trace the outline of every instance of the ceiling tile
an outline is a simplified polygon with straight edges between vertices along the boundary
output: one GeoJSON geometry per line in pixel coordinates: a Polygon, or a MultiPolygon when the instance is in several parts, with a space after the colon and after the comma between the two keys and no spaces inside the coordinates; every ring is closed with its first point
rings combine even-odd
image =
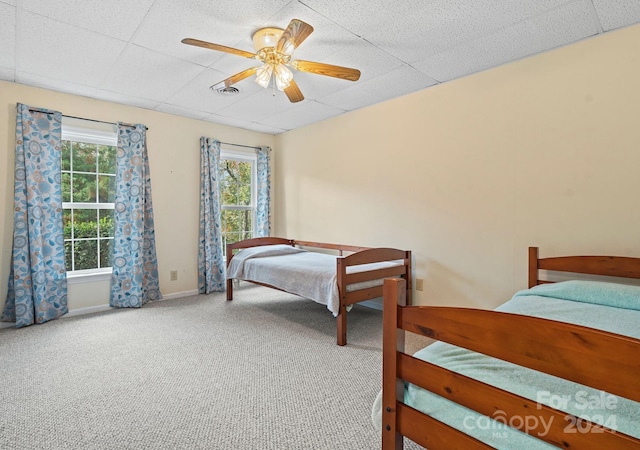
{"type": "Polygon", "coordinates": [[[29,85],[50,89],[61,92],[65,92],[88,97],[92,97],[96,90],[94,87],[80,85],[76,83],[71,83],[64,80],[58,80],[48,76],[39,75],[22,72],[16,72],[16,82],[29,85]]]}
{"type": "Polygon", "coordinates": [[[0,53],[0,66],[7,68],[15,68],[15,49],[16,43],[15,39],[16,19],[16,7],[1,3],[0,3],[0,40],[3,49],[0,53]]]}
{"type": "Polygon", "coordinates": [[[202,65],[209,66],[213,61],[221,56],[219,52],[211,51],[181,43],[181,39],[189,37],[237,48],[237,44],[244,39],[248,39],[249,47],[243,50],[251,51],[251,37],[255,29],[259,28],[266,18],[272,15],[291,0],[266,0],[256,1],[218,0],[214,2],[207,0],[157,0],[142,24],[134,39],[136,44],[202,65]]]}
{"type": "Polygon", "coordinates": [[[160,103],[160,102],[152,100],[141,98],[128,94],[124,94],[101,89],[97,89],[94,94],[93,97],[97,99],[128,105],[134,106],[146,109],[155,109],[160,103]]]}
{"type": "Polygon", "coordinates": [[[244,128],[250,125],[252,123],[245,120],[229,117],[224,115],[216,114],[212,114],[204,118],[205,121],[207,121],[224,125],[236,127],[240,128],[244,128]]]}
{"type": "Polygon", "coordinates": [[[320,102],[336,107],[347,110],[352,110],[364,107],[426,88],[437,83],[436,81],[425,75],[414,68],[404,65],[390,72],[388,72],[376,78],[365,81],[361,83],[357,82],[353,87],[327,96],[321,99],[320,102]]]}
{"type": "Polygon", "coordinates": [[[194,79],[197,75],[205,69],[200,66],[162,54],[134,45],[128,45],[126,49],[113,67],[108,76],[99,87],[106,90],[151,100],[163,101],[187,83],[194,79]]]}
{"type": "Polygon", "coordinates": [[[15,70],[12,68],[0,67],[0,79],[8,81],[15,81],[15,70]]]}
{"type": "MultiPolygon", "coordinates": [[[[233,75],[252,67],[257,67],[263,64],[260,61],[246,58],[231,54],[222,54],[222,56],[217,59],[211,64],[210,68],[215,70],[217,73],[217,77],[210,80],[209,86],[217,83],[233,75]]],[[[219,53],[211,50],[202,50],[214,53],[219,53]]],[[[247,46],[247,50],[251,50],[251,48],[247,46]]]]}
{"type": "Polygon", "coordinates": [[[30,0],[21,2],[22,9],[94,32],[126,41],[130,39],[153,3],[153,0],[137,0],[133,3],[129,0],[111,0],[107,1],[91,0],[30,0]]]}
{"type": "Polygon", "coordinates": [[[310,36],[295,50],[293,59],[301,59],[325,62],[323,60],[328,56],[345,47],[349,47],[357,42],[358,38],[355,34],[340,26],[301,3],[297,2],[292,2],[285,7],[263,24],[263,26],[275,26],[281,28],[286,28],[290,21],[295,18],[303,21],[312,26],[314,30],[310,36]]]}
{"type": "Polygon", "coordinates": [[[210,115],[210,113],[199,111],[192,108],[189,109],[167,104],[161,104],[154,109],[158,111],[180,116],[201,120],[210,115]]]}
{"type": "Polygon", "coordinates": [[[265,125],[253,122],[245,126],[246,129],[267,134],[276,135],[281,133],[287,131],[287,130],[275,127],[272,127],[265,125]]]}
{"type": "Polygon", "coordinates": [[[364,14],[347,2],[337,1],[313,0],[308,4],[338,23],[356,32],[370,42],[405,62],[411,63],[459,44],[495,31],[564,4],[570,0],[459,0],[455,1],[447,0],[428,1],[420,0],[397,2],[391,8],[382,1],[376,1],[371,6],[376,12],[364,14]]]}
{"type": "Polygon", "coordinates": [[[291,103],[283,92],[276,90],[274,96],[272,89],[263,89],[219,111],[218,114],[250,122],[256,122],[263,123],[262,119],[287,110],[295,106],[291,103]]]}
{"type": "Polygon", "coordinates": [[[608,31],[613,29],[630,25],[635,23],[640,22],[640,2],[637,0],[592,0],[600,20],[604,29],[608,31]]]}
{"type": "Polygon", "coordinates": [[[575,1],[566,5],[474,41],[462,45],[413,64],[417,69],[440,81],[447,81],[554,48],[597,34],[597,26],[588,5],[581,1],[575,1]]]}
{"type": "Polygon", "coordinates": [[[385,0],[195,0],[55,0],[0,0],[0,78],[105,100],[274,134],[347,110],[353,110],[449,80],[567,44],[620,27],[640,23],[640,0],[407,0],[392,2],[385,0]],[[239,96],[220,96],[211,92],[208,87],[259,62],[254,59],[180,43],[183,38],[192,37],[252,52],[252,34],[263,25],[285,27],[294,17],[310,24],[315,30],[294,53],[294,58],[360,69],[362,75],[357,82],[297,71],[293,74],[306,100],[292,105],[283,93],[257,87],[253,76],[234,85],[242,92],[239,96]]]}
{"type": "Polygon", "coordinates": [[[405,21],[418,11],[424,9],[425,5],[433,2],[428,0],[411,0],[397,1],[391,4],[386,0],[368,0],[365,5],[358,5],[348,1],[340,0],[303,0],[308,7],[331,20],[345,29],[350,30],[356,35],[361,37],[369,31],[374,30],[381,32],[386,32],[388,26],[395,18],[400,17],[405,21]]]}
{"type": "Polygon", "coordinates": [[[17,44],[19,49],[16,64],[17,71],[46,75],[56,79],[87,86],[95,86],[102,80],[125,46],[124,42],[24,11],[19,16],[17,44]],[[41,39],[44,35],[48,39],[41,39]]]}
{"type": "Polygon", "coordinates": [[[223,95],[213,91],[208,87],[226,78],[220,72],[210,69],[205,69],[192,80],[187,83],[180,89],[165,100],[165,103],[178,106],[185,108],[190,108],[209,113],[214,113],[259,91],[261,87],[249,79],[248,79],[233,86],[241,91],[236,95],[223,95]]]}
{"type": "Polygon", "coordinates": [[[265,125],[290,130],[316,122],[344,113],[344,110],[331,106],[313,101],[308,101],[303,103],[299,103],[283,112],[268,117],[260,122],[265,125]]]}
{"type": "Polygon", "coordinates": [[[361,73],[360,81],[364,81],[373,78],[402,66],[403,62],[385,51],[362,39],[358,39],[344,46],[337,47],[338,50],[324,58],[321,62],[336,65],[359,69],[361,73]]]}
{"type": "Polygon", "coordinates": [[[337,78],[302,72],[294,72],[294,78],[305,99],[312,100],[318,99],[328,95],[354,86],[355,83],[360,83],[361,81],[354,82],[337,78]]]}

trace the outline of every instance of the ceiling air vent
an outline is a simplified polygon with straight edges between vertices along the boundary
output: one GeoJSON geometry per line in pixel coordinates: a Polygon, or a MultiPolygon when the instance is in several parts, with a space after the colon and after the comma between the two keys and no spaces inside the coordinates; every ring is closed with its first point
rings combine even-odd
{"type": "Polygon", "coordinates": [[[231,86],[227,87],[215,90],[218,94],[227,96],[231,96],[240,94],[240,90],[238,88],[231,86]]]}

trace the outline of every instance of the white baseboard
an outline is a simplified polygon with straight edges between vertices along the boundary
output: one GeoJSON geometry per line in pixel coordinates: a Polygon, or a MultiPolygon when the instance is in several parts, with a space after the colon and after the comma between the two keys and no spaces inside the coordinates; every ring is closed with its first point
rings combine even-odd
{"type": "Polygon", "coordinates": [[[62,318],[71,317],[81,315],[105,311],[112,309],[107,303],[103,305],[93,306],[90,307],[78,308],[70,310],[66,315],[62,316],[62,318]]]}
{"type": "Polygon", "coordinates": [[[164,295],[162,300],[166,300],[185,297],[197,295],[199,294],[199,292],[196,288],[196,290],[187,291],[170,294],[164,295]]]}
{"type": "MultiPolygon", "coordinates": [[[[88,307],[78,308],[70,310],[67,314],[61,317],[62,318],[72,317],[82,315],[100,312],[118,308],[113,308],[107,304],[102,305],[92,306],[88,307]]],[[[198,295],[198,290],[190,290],[192,291],[187,291],[163,295],[163,298],[159,301],[174,299],[191,296],[198,295]]],[[[15,327],[15,323],[9,322],[0,322],[0,329],[6,328],[10,328],[15,327]]]]}

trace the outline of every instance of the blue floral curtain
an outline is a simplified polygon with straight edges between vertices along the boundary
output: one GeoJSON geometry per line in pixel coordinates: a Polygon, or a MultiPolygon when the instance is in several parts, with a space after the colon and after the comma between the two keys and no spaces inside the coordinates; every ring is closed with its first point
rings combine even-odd
{"type": "Polygon", "coordinates": [[[113,265],[111,281],[110,307],[140,307],[148,301],[161,300],[156,252],[150,175],[146,142],[146,126],[139,124],[132,126],[118,124],[118,143],[116,163],[116,183],[114,224],[113,265]]]}
{"type": "Polygon", "coordinates": [[[219,141],[201,137],[200,142],[201,178],[200,187],[200,219],[198,265],[198,282],[199,292],[205,294],[224,291],[226,286],[225,279],[225,263],[223,256],[221,226],[221,216],[219,182],[220,143],[219,141]]]}
{"type": "Polygon", "coordinates": [[[256,237],[266,237],[270,235],[270,162],[269,153],[271,149],[268,147],[261,147],[257,152],[257,197],[256,220],[256,237]]]}
{"type": "Polygon", "coordinates": [[[12,256],[7,298],[0,320],[16,323],[16,327],[28,326],[34,323],[43,323],[67,313],[67,285],[64,248],[62,209],[61,176],[61,126],[62,116],[60,112],[30,108],[23,104],[17,104],[14,198],[14,222],[12,256]]]}

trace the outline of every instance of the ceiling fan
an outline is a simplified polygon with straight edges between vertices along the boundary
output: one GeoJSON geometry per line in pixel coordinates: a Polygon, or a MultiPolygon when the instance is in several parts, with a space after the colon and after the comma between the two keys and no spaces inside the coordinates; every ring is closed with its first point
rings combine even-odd
{"type": "Polygon", "coordinates": [[[313,31],[313,26],[294,18],[285,29],[269,27],[258,29],[253,35],[255,53],[191,38],[182,39],[182,43],[233,54],[260,61],[263,65],[247,69],[211,86],[215,90],[229,87],[255,74],[257,83],[264,88],[268,87],[273,78],[273,86],[279,90],[284,91],[290,101],[294,103],[305,99],[294,79],[291,69],[353,81],[357,81],[360,76],[360,71],[356,69],[309,61],[291,59],[294,51],[313,31]]]}

